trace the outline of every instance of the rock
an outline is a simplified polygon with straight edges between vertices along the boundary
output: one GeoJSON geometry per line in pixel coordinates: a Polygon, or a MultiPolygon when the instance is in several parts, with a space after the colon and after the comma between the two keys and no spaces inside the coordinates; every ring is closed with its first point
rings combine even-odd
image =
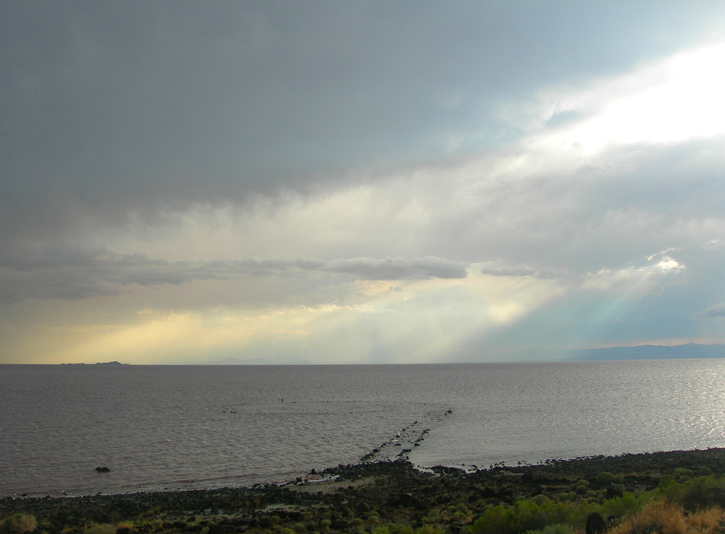
{"type": "Polygon", "coordinates": [[[600,513],[594,512],[587,517],[586,528],[585,527],[586,534],[602,534],[606,531],[607,527],[606,521],[600,513]]]}

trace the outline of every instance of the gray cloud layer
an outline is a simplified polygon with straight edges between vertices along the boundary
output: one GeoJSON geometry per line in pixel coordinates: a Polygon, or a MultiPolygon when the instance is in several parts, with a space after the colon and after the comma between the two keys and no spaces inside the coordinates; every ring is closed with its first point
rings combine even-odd
{"type": "Polygon", "coordinates": [[[118,254],[107,250],[59,249],[46,249],[21,259],[15,258],[0,263],[0,303],[18,302],[27,298],[51,298],[76,299],[99,295],[112,295],[121,292],[123,286],[130,284],[149,286],[168,284],[178,285],[199,280],[230,280],[253,276],[294,276],[304,272],[350,275],[356,279],[369,280],[394,280],[440,278],[447,279],[467,277],[465,267],[459,263],[435,257],[374,259],[365,257],[327,261],[312,259],[251,258],[242,260],[186,260],[172,261],[150,258],[144,254],[118,254]]]}

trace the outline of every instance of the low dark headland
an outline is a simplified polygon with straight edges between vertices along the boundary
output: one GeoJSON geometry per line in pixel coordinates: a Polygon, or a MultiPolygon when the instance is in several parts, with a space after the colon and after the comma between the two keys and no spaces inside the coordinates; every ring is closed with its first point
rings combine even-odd
{"type": "MultiPolygon", "coordinates": [[[[37,522],[34,532],[108,534],[184,532],[215,534],[239,532],[279,534],[342,532],[353,534],[432,534],[439,533],[506,534],[541,531],[547,534],[566,534],[585,529],[588,519],[599,513],[601,524],[591,523],[586,534],[614,529],[635,534],[705,532],[704,528],[692,530],[689,521],[707,522],[694,511],[725,505],[725,449],[671,452],[553,461],[540,466],[500,467],[470,473],[443,467],[425,473],[402,461],[341,466],[316,473],[283,486],[270,485],[229,489],[59,498],[0,498],[0,519],[23,513],[26,527],[8,521],[0,530],[20,532],[32,527],[31,514],[37,522]],[[638,512],[661,522],[653,526],[640,518],[632,524],[627,518],[638,512]]],[[[722,511],[710,516],[710,532],[724,532],[722,511]]]]}

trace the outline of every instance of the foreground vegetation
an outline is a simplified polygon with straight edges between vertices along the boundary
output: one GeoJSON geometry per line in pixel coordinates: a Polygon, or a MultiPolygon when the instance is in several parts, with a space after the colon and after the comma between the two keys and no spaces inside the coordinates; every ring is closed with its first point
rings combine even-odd
{"type": "Polygon", "coordinates": [[[468,474],[449,468],[439,468],[435,474],[418,472],[405,462],[339,467],[321,475],[338,477],[338,482],[299,483],[284,487],[270,486],[210,491],[55,499],[3,499],[0,503],[0,533],[114,534],[187,532],[203,534],[228,534],[238,532],[269,534],[345,533],[354,534],[589,534],[707,534],[725,532],[725,450],[709,450],[555,462],[543,466],[512,468],[500,467],[468,474]]]}

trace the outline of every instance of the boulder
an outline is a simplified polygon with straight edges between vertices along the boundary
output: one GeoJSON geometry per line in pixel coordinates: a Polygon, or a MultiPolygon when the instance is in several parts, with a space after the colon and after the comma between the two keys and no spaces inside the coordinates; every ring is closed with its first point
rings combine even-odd
{"type": "Polygon", "coordinates": [[[606,521],[600,513],[594,512],[587,517],[586,528],[585,527],[586,534],[602,534],[606,531],[607,527],[606,521]]]}

